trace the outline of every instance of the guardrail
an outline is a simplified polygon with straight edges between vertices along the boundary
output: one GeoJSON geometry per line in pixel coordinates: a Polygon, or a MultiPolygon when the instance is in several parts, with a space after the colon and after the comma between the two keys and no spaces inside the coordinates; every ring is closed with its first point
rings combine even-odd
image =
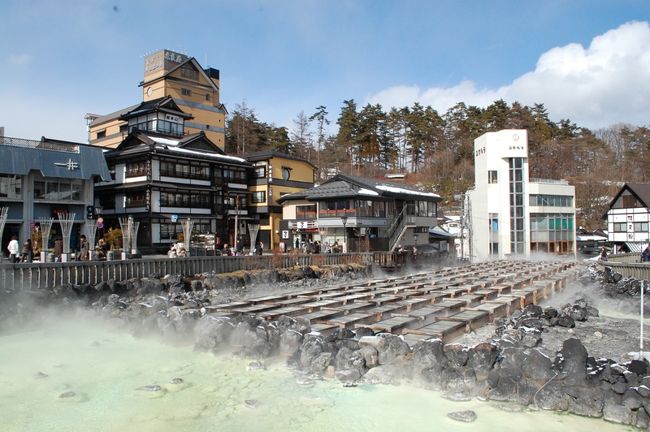
{"type": "Polygon", "coordinates": [[[0,264],[0,289],[46,289],[66,285],[96,284],[108,280],[124,281],[132,278],[159,277],[168,274],[193,275],[210,272],[223,273],[247,270],[267,270],[297,266],[349,264],[353,263],[373,265],[373,253],[349,253],[347,254],[326,254],[242,256],[238,257],[218,256],[178,258],[147,258],[118,261],[86,261],[63,263],[42,263],[0,264]]]}
{"type": "Polygon", "coordinates": [[[615,254],[609,255],[607,261],[598,261],[598,264],[603,267],[609,267],[614,271],[621,274],[622,276],[642,280],[650,280],[650,262],[644,263],[640,262],[641,258],[639,253],[629,253],[625,254],[615,254]]]}

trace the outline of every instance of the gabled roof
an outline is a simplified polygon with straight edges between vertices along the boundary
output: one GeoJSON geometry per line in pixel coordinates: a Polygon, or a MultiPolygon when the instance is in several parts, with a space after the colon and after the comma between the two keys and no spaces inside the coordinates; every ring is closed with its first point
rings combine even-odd
{"type": "Polygon", "coordinates": [[[52,178],[81,179],[85,180],[98,178],[104,181],[109,181],[111,177],[101,148],[96,146],[42,137],[40,141],[23,140],[6,137],[0,137],[0,174],[28,175],[32,170],[39,171],[44,178],[52,178]]]}
{"type": "Polygon", "coordinates": [[[609,205],[610,209],[619,198],[625,190],[629,190],[639,201],[643,203],[645,207],[650,207],[650,184],[640,183],[626,183],[619,191],[612,200],[609,205]]]}
{"type": "Polygon", "coordinates": [[[218,91],[219,88],[212,80],[194,57],[192,57],[180,63],[176,66],[171,69],[163,75],[146,82],[141,82],[139,86],[144,86],[150,82],[159,80],[171,74],[175,71],[187,64],[191,63],[197,70],[206,80],[214,90],[218,91]]]}
{"type": "Polygon", "coordinates": [[[100,116],[90,123],[91,127],[114,120],[119,118],[123,115],[139,106],[136,104],[111,113],[106,115],[100,116]]]}
{"type": "Polygon", "coordinates": [[[147,151],[153,151],[174,154],[179,156],[194,157],[213,159],[240,164],[250,165],[245,159],[238,157],[226,155],[223,151],[207,137],[203,131],[178,138],[152,132],[147,132],[134,130],[119,144],[117,148],[108,152],[109,156],[120,154],[126,151],[131,147],[134,147],[134,141],[139,142],[147,147],[147,151]]]}
{"type": "Polygon", "coordinates": [[[121,119],[127,119],[138,115],[142,115],[154,111],[161,111],[170,113],[186,119],[190,119],[194,116],[184,113],[170,96],[166,96],[160,98],[147,101],[141,103],[131,110],[121,115],[121,119]]]}
{"type": "Polygon", "coordinates": [[[268,160],[275,157],[280,158],[291,160],[301,161],[307,163],[315,169],[317,168],[315,165],[306,159],[293,155],[273,150],[268,150],[266,151],[261,151],[250,154],[244,156],[248,161],[255,162],[259,161],[268,160]]]}
{"type": "Polygon", "coordinates": [[[434,193],[426,192],[409,185],[388,182],[340,174],[339,174],[320,185],[315,187],[281,197],[278,202],[293,200],[304,200],[315,201],[342,198],[357,198],[370,200],[381,198],[416,199],[430,201],[440,201],[440,196],[434,193]]]}

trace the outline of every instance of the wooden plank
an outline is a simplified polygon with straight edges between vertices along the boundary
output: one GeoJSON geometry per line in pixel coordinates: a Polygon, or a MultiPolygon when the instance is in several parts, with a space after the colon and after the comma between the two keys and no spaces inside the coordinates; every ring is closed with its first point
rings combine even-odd
{"type": "Polygon", "coordinates": [[[333,333],[335,330],[339,328],[338,326],[325,323],[317,323],[311,325],[311,331],[320,333],[326,336],[333,333]]]}
{"type": "Polygon", "coordinates": [[[394,296],[382,295],[384,296],[377,296],[372,299],[367,300],[371,303],[373,303],[378,306],[384,305],[384,304],[398,301],[401,298],[394,296]]]}
{"type": "Polygon", "coordinates": [[[405,312],[406,310],[406,306],[395,303],[391,303],[376,307],[375,307],[366,311],[366,313],[372,313],[375,317],[375,321],[379,321],[388,317],[394,313],[405,312]]]}
{"type": "Polygon", "coordinates": [[[375,331],[381,331],[398,334],[401,333],[402,329],[406,327],[410,324],[417,321],[417,319],[412,317],[406,316],[396,316],[385,320],[370,324],[365,325],[375,331]]]}
{"type": "Polygon", "coordinates": [[[277,309],[274,309],[269,311],[265,311],[258,314],[258,317],[267,320],[274,320],[283,315],[290,316],[300,315],[306,311],[305,307],[297,306],[288,306],[277,309]]]}
{"type": "Polygon", "coordinates": [[[419,343],[428,340],[433,338],[429,335],[419,334],[407,333],[403,333],[402,336],[404,340],[408,344],[412,347],[419,343]]]}
{"type": "Polygon", "coordinates": [[[478,290],[472,294],[481,296],[481,301],[491,300],[492,299],[496,298],[499,294],[500,293],[496,290],[488,288],[484,289],[478,290]]]}
{"type": "Polygon", "coordinates": [[[307,311],[312,312],[318,310],[323,307],[333,307],[337,306],[342,305],[342,300],[320,300],[318,301],[313,301],[303,304],[303,307],[310,309],[307,311]]]}
{"type": "Polygon", "coordinates": [[[415,310],[408,312],[391,312],[391,316],[406,316],[414,318],[418,320],[422,327],[438,320],[440,317],[448,315],[449,313],[448,309],[434,306],[426,306],[426,307],[415,310]]]}
{"type": "Polygon", "coordinates": [[[249,298],[248,300],[251,304],[255,304],[271,302],[277,302],[280,300],[288,299],[288,295],[267,295],[269,296],[265,296],[253,298],[249,298]]]}
{"type": "Polygon", "coordinates": [[[228,311],[236,308],[248,306],[251,304],[247,301],[237,301],[235,302],[218,304],[216,305],[211,305],[205,306],[206,311],[210,312],[213,311],[228,311]]]}
{"type": "Polygon", "coordinates": [[[397,304],[406,306],[406,312],[423,307],[427,305],[431,304],[431,299],[424,297],[415,297],[411,298],[408,298],[404,300],[397,302],[397,304]]]}
{"type": "Polygon", "coordinates": [[[495,319],[507,316],[508,314],[508,305],[504,303],[486,302],[478,305],[474,307],[465,309],[463,310],[475,310],[488,312],[489,316],[489,322],[492,323],[495,319]]]}
{"type": "Polygon", "coordinates": [[[520,296],[514,295],[504,295],[496,298],[496,299],[488,301],[485,303],[493,302],[502,303],[508,305],[508,316],[512,314],[515,310],[522,309],[525,305],[525,299],[520,296]]]}
{"type": "Polygon", "coordinates": [[[466,291],[462,288],[458,287],[448,287],[448,288],[442,291],[442,293],[446,295],[445,296],[449,298],[453,298],[464,294],[465,292],[466,291]]]}
{"type": "Polygon", "coordinates": [[[341,311],[344,313],[348,313],[352,311],[357,311],[369,309],[375,306],[373,303],[365,302],[352,302],[344,305],[332,306],[326,306],[321,309],[326,310],[334,310],[341,311]]]}
{"type": "Polygon", "coordinates": [[[326,321],[327,324],[336,325],[342,328],[349,328],[353,327],[357,324],[364,324],[371,323],[377,321],[375,318],[375,314],[365,313],[360,313],[359,312],[331,318],[326,321]]]}
{"type": "Polygon", "coordinates": [[[483,297],[484,296],[473,294],[465,294],[461,296],[459,296],[454,298],[454,300],[462,301],[465,303],[462,307],[471,307],[480,303],[483,297]]]}
{"type": "Polygon", "coordinates": [[[363,293],[359,294],[354,294],[341,297],[341,300],[343,300],[343,304],[351,303],[358,300],[364,300],[371,299],[375,296],[374,295],[373,293],[363,293]]]}
{"type": "Polygon", "coordinates": [[[279,305],[275,304],[262,303],[262,304],[253,305],[245,307],[235,308],[231,311],[242,314],[257,314],[261,312],[270,310],[275,308],[279,308],[279,305]]]}
{"type": "Polygon", "coordinates": [[[539,289],[535,287],[522,287],[514,290],[510,295],[514,295],[519,296],[523,298],[522,308],[529,304],[537,304],[538,300],[538,293],[539,289]]]}
{"type": "Polygon", "coordinates": [[[310,323],[316,323],[325,321],[330,318],[342,315],[345,313],[342,311],[331,309],[324,309],[301,315],[297,315],[310,321],[310,323]]]}
{"type": "Polygon", "coordinates": [[[456,321],[464,323],[466,327],[465,331],[468,332],[473,331],[484,326],[489,323],[489,312],[484,311],[466,310],[447,317],[440,318],[440,320],[456,321]]]}
{"type": "Polygon", "coordinates": [[[283,306],[290,306],[294,305],[303,304],[310,302],[311,300],[310,298],[302,297],[297,297],[299,298],[295,298],[283,300],[277,303],[283,306]]]}
{"type": "Polygon", "coordinates": [[[459,312],[461,308],[465,306],[465,302],[452,299],[447,299],[439,302],[435,303],[435,306],[438,306],[446,309],[451,313],[459,312]]]}
{"type": "Polygon", "coordinates": [[[466,326],[463,322],[453,321],[437,321],[433,323],[418,329],[410,328],[404,329],[404,334],[418,334],[441,339],[442,341],[446,343],[464,334],[466,326]]]}

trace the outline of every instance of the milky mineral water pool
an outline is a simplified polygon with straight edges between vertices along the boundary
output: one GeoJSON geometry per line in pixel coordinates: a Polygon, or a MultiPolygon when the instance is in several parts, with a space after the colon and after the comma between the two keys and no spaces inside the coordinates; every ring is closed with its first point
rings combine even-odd
{"type": "Polygon", "coordinates": [[[37,328],[0,336],[0,431],[66,431],[157,431],[328,431],[502,431],[620,431],[632,429],[598,420],[546,412],[509,413],[485,402],[453,402],[443,399],[436,392],[405,386],[363,386],[345,388],[335,380],[318,381],[311,387],[298,384],[282,360],[268,364],[267,370],[247,370],[248,361],[227,355],[219,356],[193,351],[190,346],[172,346],[153,339],[139,339],[95,319],[80,314],[72,319],[46,320],[37,328]],[[467,409],[475,410],[479,419],[472,424],[457,423],[445,416],[448,412],[467,409]],[[162,390],[154,392],[136,389],[159,384],[162,390]]]}

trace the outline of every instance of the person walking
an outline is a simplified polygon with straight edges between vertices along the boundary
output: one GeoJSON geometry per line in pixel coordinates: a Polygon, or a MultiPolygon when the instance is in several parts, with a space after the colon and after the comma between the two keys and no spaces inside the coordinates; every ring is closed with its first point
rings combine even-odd
{"type": "Polygon", "coordinates": [[[13,234],[7,248],[8,249],[10,261],[15,264],[18,260],[18,255],[20,251],[20,247],[16,236],[14,235],[13,234]]]}
{"type": "Polygon", "coordinates": [[[78,256],[78,260],[83,261],[85,261],[89,259],[89,244],[85,235],[81,235],[80,238],[80,251],[78,256]]]}
{"type": "Polygon", "coordinates": [[[641,254],[641,262],[650,262],[650,244],[648,244],[641,254]]]}

